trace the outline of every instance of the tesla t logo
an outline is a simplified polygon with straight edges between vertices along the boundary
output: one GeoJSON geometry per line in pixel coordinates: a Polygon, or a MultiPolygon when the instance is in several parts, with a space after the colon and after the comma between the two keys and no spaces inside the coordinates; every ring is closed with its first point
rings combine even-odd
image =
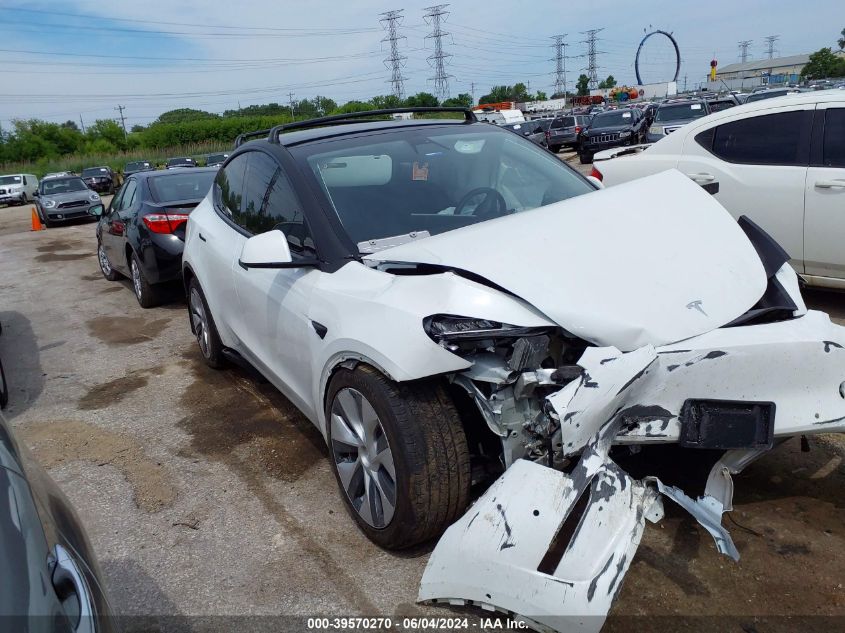
{"type": "Polygon", "coordinates": [[[705,316],[709,316],[707,314],[701,306],[703,302],[700,300],[696,300],[689,303],[685,305],[687,309],[693,309],[697,310],[705,316]]]}

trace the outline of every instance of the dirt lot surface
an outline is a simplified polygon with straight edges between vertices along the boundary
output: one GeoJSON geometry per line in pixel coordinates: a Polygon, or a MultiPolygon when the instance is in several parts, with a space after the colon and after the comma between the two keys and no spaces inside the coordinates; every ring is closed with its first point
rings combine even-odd
{"type": "MultiPolygon", "coordinates": [[[[97,266],[93,223],[68,226],[35,233],[29,231],[29,210],[20,207],[0,209],[0,320],[3,326],[0,349],[11,387],[9,416],[18,435],[30,446],[75,505],[86,526],[102,566],[116,612],[131,615],[293,614],[448,615],[479,612],[420,607],[413,602],[431,546],[400,554],[384,552],[367,542],[344,511],[319,433],[280,394],[237,369],[211,371],[200,361],[182,300],[151,310],[140,309],[126,282],[105,282],[97,266]]],[[[708,534],[667,500],[667,517],[659,526],[648,525],[607,629],[769,631],[845,628],[845,444],[841,436],[818,436],[805,454],[796,439],[780,446],[736,478],[735,512],[726,520],[743,558],[736,564],[717,553],[708,534]],[[628,616],[734,616],[728,620],[623,617],[628,616]],[[841,620],[807,618],[840,615],[841,620]]],[[[659,460],[701,483],[706,472],[670,453],[644,452],[642,459],[659,460]]],[[[830,311],[843,323],[845,295],[813,292],[807,295],[810,305],[830,311]]]]}

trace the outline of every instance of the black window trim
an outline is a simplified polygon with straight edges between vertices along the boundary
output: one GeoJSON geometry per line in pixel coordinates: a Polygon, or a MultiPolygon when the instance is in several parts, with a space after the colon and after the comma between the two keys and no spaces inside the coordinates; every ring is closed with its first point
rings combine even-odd
{"type": "Polygon", "coordinates": [[[840,103],[835,103],[822,108],[817,105],[814,114],[812,129],[811,146],[809,166],[813,167],[829,169],[843,169],[844,167],[830,166],[824,164],[824,145],[826,118],[826,112],[833,110],[841,110],[845,111],[845,107],[840,103]]]}
{"type": "Polygon", "coordinates": [[[761,167],[796,167],[803,168],[808,167],[810,162],[811,134],[814,123],[814,109],[800,108],[771,112],[764,111],[730,121],[719,122],[695,134],[693,138],[696,143],[717,159],[728,164],[745,165],[761,167]],[[716,129],[724,125],[735,123],[749,119],[775,115],[792,113],[794,112],[804,112],[804,118],[799,136],[798,159],[793,163],[784,164],[778,163],[761,163],[730,160],[717,154],[713,151],[716,129]],[[709,134],[709,144],[702,143],[699,138],[709,134]]]}

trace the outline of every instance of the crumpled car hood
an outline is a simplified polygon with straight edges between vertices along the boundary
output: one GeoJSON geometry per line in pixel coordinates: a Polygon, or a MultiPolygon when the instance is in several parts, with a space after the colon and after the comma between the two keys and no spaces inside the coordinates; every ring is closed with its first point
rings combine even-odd
{"type": "Polygon", "coordinates": [[[754,305],[764,293],[768,281],[759,256],[734,219],[716,200],[678,171],[672,170],[608,189],[389,248],[364,257],[368,261],[432,264],[467,271],[486,279],[525,300],[569,332],[595,344],[629,351],[648,344],[657,346],[699,335],[731,322],[754,305]]]}

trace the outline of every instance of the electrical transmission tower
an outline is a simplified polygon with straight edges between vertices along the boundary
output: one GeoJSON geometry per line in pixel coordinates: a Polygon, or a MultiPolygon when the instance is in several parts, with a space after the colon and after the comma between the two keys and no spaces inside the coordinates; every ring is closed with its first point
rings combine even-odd
{"type": "Polygon", "coordinates": [[[428,63],[434,68],[435,74],[431,79],[434,83],[434,88],[436,95],[442,98],[447,97],[449,93],[448,78],[452,76],[447,74],[445,70],[445,63],[452,55],[444,52],[442,45],[442,38],[450,34],[442,30],[441,24],[449,14],[445,9],[449,4],[439,4],[424,9],[426,12],[424,16],[426,23],[431,25],[432,31],[425,39],[434,39],[434,53],[427,58],[428,63]]]}
{"type": "Polygon", "coordinates": [[[737,43],[740,50],[740,54],[741,62],[744,63],[748,60],[748,49],[752,41],[750,40],[744,40],[737,43]]]}
{"type": "Polygon", "coordinates": [[[397,27],[403,19],[402,13],[404,9],[385,11],[379,15],[384,17],[380,19],[380,22],[387,32],[387,36],[381,42],[390,42],[390,56],[384,60],[385,66],[391,68],[391,78],[389,82],[392,86],[394,96],[401,101],[404,97],[404,80],[407,78],[402,75],[401,69],[405,64],[407,56],[400,54],[398,46],[399,41],[405,37],[397,34],[397,27]]]}
{"type": "Polygon", "coordinates": [[[561,34],[551,37],[554,41],[555,57],[551,61],[555,61],[556,65],[554,90],[556,94],[566,94],[567,83],[566,80],[566,50],[568,44],[563,41],[567,34],[561,34]]]}
{"type": "Polygon", "coordinates": [[[587,44],[587,51],[586,56],[589,64],[584,69],[587,73],[589,80],[589,87],[593,89],[597,88],[598,82],[596,58],[599,51],[596,50],[597,34],[604,29],[593,29],[582,32],[587,38],[580,43],[587,44]]]}
{"type": "Polygon", "coordinates": [[[778,35],[771,35],[764,38],[766,42],[767,46],[766,51],[768,58],[771,59],[774,57],[775,49],[775,42],[781,37],[778,35]]]}

